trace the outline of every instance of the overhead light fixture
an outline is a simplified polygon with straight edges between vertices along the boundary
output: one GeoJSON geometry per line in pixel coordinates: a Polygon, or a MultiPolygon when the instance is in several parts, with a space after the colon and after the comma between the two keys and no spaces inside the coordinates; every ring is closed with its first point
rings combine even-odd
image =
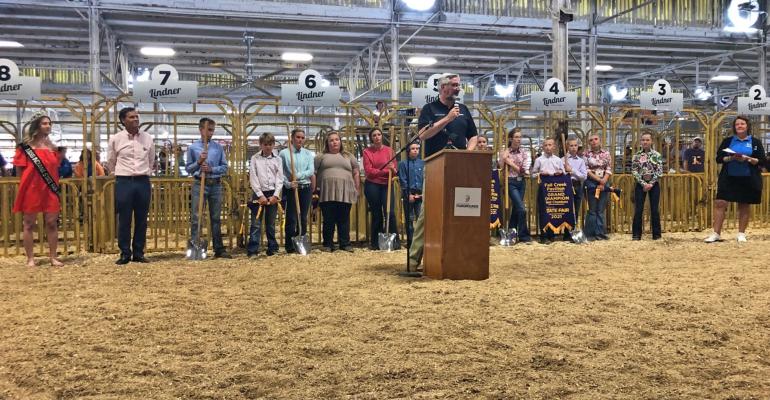
{"type": "Polygon", "coordinates": [[[328,87],[332,84],[331,83],[329,80],[325,79],[321,79],[320,86],[323,87],[328,87]]]}
{"type": "Polygon", "coordinates": [[[609,65],[597,65],[593,68],[597,71],[600,72],[607,72],[613,70],[613,66],[609,65]]]}
{"type": "Polygon", "coordinates": [[[712,92],[710,91],[708,87],[698,86],[694,92],[693,93],[694,95],[698,100],[705,101],[709,99],[713,96],[712,92]]]}
{"type": "Polygon", "coordinates": [[[427,11],[434,7],[435,3],[435,0],[402,0],[405,5],[411,9],[417,11],[427,11]]]}
{"type": "Polygon", "coordinates": [[[506,98],[504,97],[508,97],[512,95],[515,87],[513,84],[501,85],[503,84],[496,84],[495,87],[495,92],[496,96],[506,98]]]}
{"type": "Polygon", "coordinates": [[[614,84],[608,87],[608,91],[610,98],[612,102],[618,102],[626,99],[628,92],[628,87],[619,87],[614,84]]]}
{"type": "Polygon", "coordinates": [[[738,81],[739,77],[737,75],[727,74],[721,74],[713,77],[709,79],[709,82],[734,82],[738,81]]]}
{"type": "Polygon", "coordinates": [[[407,63],[411,65],[422,66],[428,66],[433,65],[437,63],[437,59],[433,57],[417,56],[413,56],[413,57],[408,58],[407,63]]]}
{"type": "Polygon", "coordinates": [[[522,115],[521,118],[524,119],[536,119],[537,117],[537,115],[534,115],[529,114],[525,115],[522,115]]]}
{"type": "Polygon", "coordinates": [[[313,60],[313,55],[309,53],[303,52],[284,52],[281,56],[281,60],[289,62],[308,62],[313,60]]]}
{"type": "Polygon", "coordinates": [[[140,50],[141,54],[146,56],[157,57],[170,57],[175,55],[174,49],[167,47],[142,47],[140,50]]]}
{"type": "Polygon", "coordinates": [[[215,67],[219,67],[224,66],[224,60],[220,59],[214,59],[209,62],[209,65],[215,67]]]}
{"type": "Polygon", "coordinates": [[[753,26],[758,22],[760,13],[761,13],[758,1],[756,0],[731,0],[729,5],[726,11],[727,19],[730,23],[725,25],[724,31],[739,33],[754,33],[759,30],[753,26]]]}
{"type": "Polygon", "coordinates": [[[25,46],[19,42],[16,41],[0,40],[0,47],[11,48],[20,48],[25,46]]]}

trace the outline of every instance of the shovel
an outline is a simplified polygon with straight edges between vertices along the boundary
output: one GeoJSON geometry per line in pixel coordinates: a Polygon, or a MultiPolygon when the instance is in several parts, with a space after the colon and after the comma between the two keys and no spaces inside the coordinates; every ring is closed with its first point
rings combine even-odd
{"type": "Polygon", "coordinates": [[[505,163],[504,170],[504,193],[505,199],[501,227],[498,229],[500,238],[499,244],[502,246],[511,246],[515,244],[517,240],[517,230],[514,228],[508,228],[509,219],[505,220],[508,213],[509,204],[508,169],[508,165],[505,163]]]}
{"type": "MultiPolygon", "coordinates": [[[[573,243],[578,244],[582,244],[587,243],[587,239],[582,230],[577,227],[578,223],[578,219],[575,212],[575,208],[574,203],[571,208],[573,219],[575,222],[575,226],[571,232],[570,230],[570,236],[573,243]]],[[[567,165],[568,159],[568,155],[565,134],[561,132],[561,136],[564,153],[565,160],[565,165],[567,165]]],[[[573,185],[573,197],[575,189],[573,185]]],[[[574,196],[573,198],[573,204],[574,202],[574,196]]]]}
{"type": "MultiPolygon", "coordinates": [[[[308,255],[311,249],[311,245],[310,238],[306,235],[301,234],[302,227],[301,222],[301,215],[300,202],[298,192],[298,186],[293,188],[295,207],[297,216],[296,217],[297,236],[293,236],[291,239],[293,245],[296,252],[301,255],[308,255]]],[[[293,155],[294,151],[293,144],[290,144],[289,151],[292,177],[292,182],[296,184],[296,179],[294,161],[293,155]]]]}
{"type": "MultiPolygon", "coordinates": [[[[207,245],[208,243],[206,239],[201,238],[203,211],[205,188],[205,178],[206,174],[203,170],[200,175],[200,184],[198,202],[198,226],[196,236],[190,239],[187,246],[186,257],[189,260],[204,260],[207,256],[207,245]]],[[[205,142],[203,151],[207,153],[208,142],[205,142]]]]}
{"type": "Polygon", "coordinates": [[[391,204],[391,187],[392,181],[391,176],[392,172],[389,167],[388,174],[387,194],[386,198],[387,200],[386,207],[386,211],[385,220],[386,218],[385,232],[378,233],[378,242],[380,250],[384,250],[390,252],[394,250],[395,248],[396,233],[389,233],[390,216],[391,204]]]}

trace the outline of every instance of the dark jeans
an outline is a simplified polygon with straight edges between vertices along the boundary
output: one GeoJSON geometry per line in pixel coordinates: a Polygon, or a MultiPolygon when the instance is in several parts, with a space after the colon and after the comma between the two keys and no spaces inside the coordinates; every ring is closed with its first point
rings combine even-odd
{"type": "Polygon", "coordinates": [[[283,192],[286,200],[285,217],[285,241],[284,246],[287,252],[293,252],[295,251],[292,239],[294,237],[307,234],[308,220],[308,212],[311,206],[312,196],[311,188],[308,186],[297,188],[300,207],[300,221],[301,233],[298,231],[297,222],[297,214],[295,198],[293,189],[284,187],[283,192]]]}
{"type": "Polygon", "coordinates": [[[342,247],[350,246],[350,212],[352,204],[340,202],[329,201],[320,203],[323,219],[322,235],[323,237],[323,246],[329,248],[334,248],[333,243],[334,232],[336,227],[338,238],[339,246],[342,247]]]}
{"type": "MultiPolygon", "coordinates": [[[[273,205],[257,206],[252,209],[249,236],[249,240],[247,246],[247,254],[257,254],[259,250],[262,228],[262,223],[264,220],[265,228],[265,232],[267,240],[267,248],[269,252],[274,253],[278,251],[279,247],[275,234],[275,223],[278,207],[278,203],[273,205]],[[260,220],[257,220],[257,215],[261,206],[260,220]]],[[[275,191],[265,191],[263,193],[266,198],[270,198],[275,191]]],[[[251,200],[258,199],[254,193],[251,200]]]]}
{"type": "Polygon", "coordinates": [[[595,196],[595,191],[598,186],[596,182],[589,179],[585,185],[585,194],[588,204],[588,212],[585,219],[584,230],[586,237],[593,238],[599,235],[606,235],[606,208],[608,203],[609,193],[606,191],[601,192],[598,200],[595,196]]]}
{"type": "MultiPolygon", "coordinates": [[[[211,232],[215,254],[219,254],[225,251],[221,231],[222,188],[221,184],[209,185],[203,185],[204,189],[203,193],[204,199],[204,203],[208,201],[209,209],[209,215],[211,223],[211,232]]],[[[191,237],[197,239],[199,218],[198,215],[198,204],[200,193],[200,180],[195,180],[192,186],[191,207],[191,237]]]]}
{"type": "Polygon", "coordinates": [[[414,223],[419,216],[422,206],[422,199],[415,200],[413,203],[409,203],[408,198],[408,194],[403,194],[404,197],[402,199],[405,216],[405,220],[407,237],[407,249],[411,246],[414,230],[414,223]]]}
{"type": "MultiPolygon", "coordinates": [[[[364,187],[364,192],[372,218],[370,238],[370,245],[375,248],[378,247],[378,233],[384,233],[384,215],[386,211],[387,201],[387,184],[378,184],[366,181],[364,187]]],[[[391,196],[391,201],[389,217],[390,220],[389,233],[397,233],[397,229],[395,214],[395,196],[391,196]]]]}
{"type": "Polygon", "coordinates": [[[148,176],[126,177],[117,176],[115,186],[115,203],[118,220],[118,245],[122,256],[143,257],[146,242],[147,220],[151,195],[151,184],[148,176]],[[131,230],[132,218],[134,223],[133,244],[131,240],[131,230]]]}
{"type": "Polygon", "coordinates": [[[659,210],[660,190],[660,185],[656,182],[648,192],[644,192],[642,185],[638,183],[635,186],[634,198],[635,200],[635,209],[632,228],[632,235],[636,238],[641,238],[643,229],[643,215],[646,196],[649,195],[650,200],[651,226],[653,239],[661,236],[661,227],[659,210]]]}
{"type": "Polygon", "coordinates": [[[528,227],[528,223],[524,201],[525,195],[526,183],[524,180],[518,181],[513,178],[509,178],[508,185],[509,197],[511,201],[512,211],[508,223],[508,228],[516,227],[517,231],[517,235],[520,241],[527,241],[531,240],[530,232],[528,227]]]}

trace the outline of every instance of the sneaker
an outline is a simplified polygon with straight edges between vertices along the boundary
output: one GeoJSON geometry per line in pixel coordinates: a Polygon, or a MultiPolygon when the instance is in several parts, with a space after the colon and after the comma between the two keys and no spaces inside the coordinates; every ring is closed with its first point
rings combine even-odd
{"type": "Polygon", "coordinates": [[[745,234],[746,233],[738,233],[737,236],[737,242],[740,243],[745,243],[747,242],[747,238],[745,234]]]}
{"type": "Polygon", "coordinates": [[[703,241],[706,243],[712,243],[721,241],[721,238],[719,234],[715,232],[713,232],[703,241]]]}

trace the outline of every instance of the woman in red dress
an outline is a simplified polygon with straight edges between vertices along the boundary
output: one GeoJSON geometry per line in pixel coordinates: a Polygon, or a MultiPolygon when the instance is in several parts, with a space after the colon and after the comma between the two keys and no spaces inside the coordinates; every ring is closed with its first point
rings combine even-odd
{"type": "MultiPolygon", "coordinates": [[[[17,176],[21,176],[13,211],[23,213],[23,242],[27,258],[27,266],[35,267],[33,247],[33,233],[36,227],[37,214],[43,212],[44,216],[46,231],[49,247],[49,257],[52,266],[63,266],[62,262],[57,259],[58,231],[58,221],[60,206],[58,195],[48,186],[38,170],[20,145],[16,150],[13,163],[17,170],[17,176]]],[[[23,139],[23,143],[30,146],[54,181],[58,186],[59,180],[58,169],[60,158],[56,147],[49,138],[52,125],[51,119],[46,115],[40,115],[33,118],[23,139]]]]}

